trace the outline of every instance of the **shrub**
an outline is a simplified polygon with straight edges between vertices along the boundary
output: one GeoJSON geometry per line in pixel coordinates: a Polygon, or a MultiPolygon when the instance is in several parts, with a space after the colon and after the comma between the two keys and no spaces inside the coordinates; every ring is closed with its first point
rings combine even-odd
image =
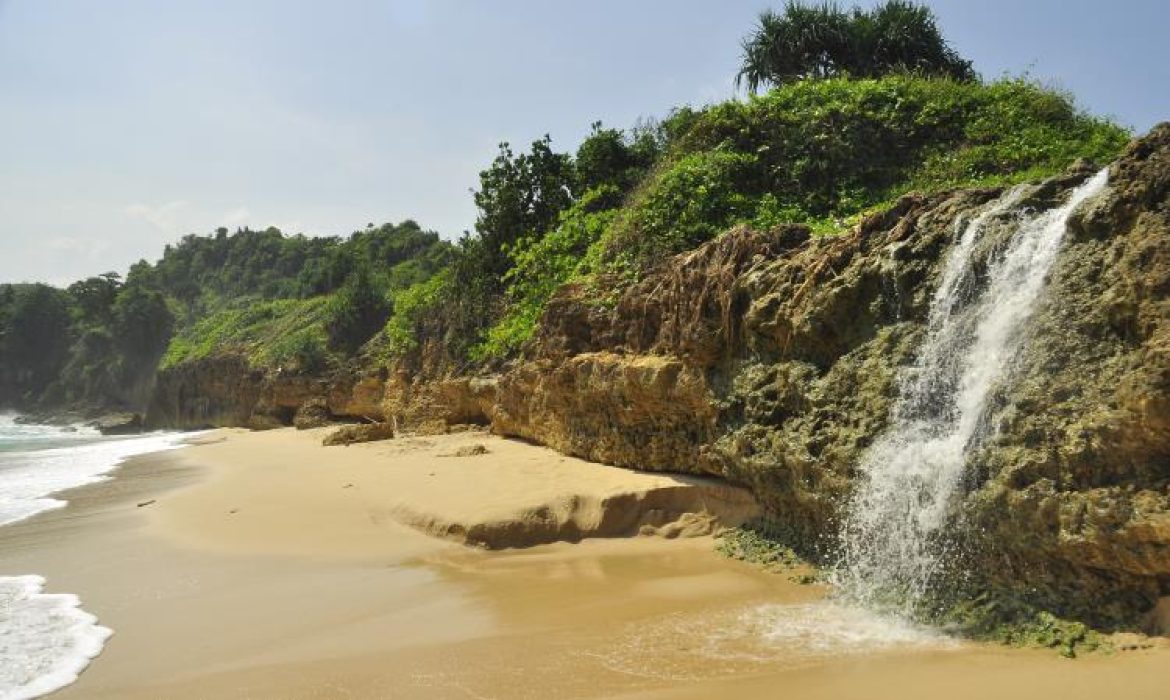
{"type": "Polygon", "coordinates": [[[340,290],[330,299],[326,312],[325,328],[328,347],[351,355],[384,326],[390,314],[390,305],[381,289],[374,284],[367,268],[359,267],[347,280],[340,290]]]}
{"type": "Polygon", "coordinates": [[[447,268],[425,281],[416,284],[392,294],[391,301],[393,313],[387,322],[384,331],[389,343],[390,353],[401,355],[416,349],[419,344],[419,330],[428,318],[441,313],[440,306],[451,290],[451,269],[447,268]]]}
{"type": "Polygon", "coordinates": [[[521,240],[509,253],[514,266],[505,274],[507,309],[503,318],[488,330],[485,340],[472,349],[472,359],[501,357],[516,351],[531,336],[548,300],[559,287],[581,273],[587,267],[586,254],[613,219],[616,207],[620,202],[620,191],[613,185],[603,185],[588,192],[572,207],[562,214],[556,228],[541,238],[529,237],[521,240]]]}

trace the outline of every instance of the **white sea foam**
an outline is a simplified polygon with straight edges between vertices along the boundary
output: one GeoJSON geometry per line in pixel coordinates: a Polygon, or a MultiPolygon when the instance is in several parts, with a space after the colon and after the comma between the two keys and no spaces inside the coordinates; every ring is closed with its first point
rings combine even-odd
{"type": "Polygon", "coordinates": [[[179,438],[174,435],[153,435],[118,439],[104,438],[83,430],[71,434],[58,428],[26,426],[13,427],[0,425],[0,482],[0,525],[8,524],[48,510],[64,506],[66,502],[50,495],[64,490],[104,480],[107,474],[125,459],[135,455],[171,449],[179,446],[179,438]]]}
{"type": "Polygon", "coordinates": [[[94,616],[80,609],[77,597],[69,594],[43,594],[44,579],[38,576],[0,577],[0,700],[26,700],[47,694],[72,683],[91,660],[99,654],[112,631],[99,625],[94,616]]]}
{"type": "MultiPolygon", "coordinates": [[[[43,594],[44,579],[38,576],[0,576],[0,700],[22,700],[41,696],[72,683],[89,662],[99,654],[112,631],[97,624],[97,618],[81,609],[79,599],[71,594],[43,594]]],[[[9,524],[47,510],[62,507],[67,503],[53,494],[109,478],[108,473],[130,456],[180,447],[181,437],[173,434],[130,437],[103,437],[93,429],[18,424],[10,415],[0,416],[0,525],[9,524]]]]}
{"type": "Polygon", "coordinates": [[[863,608],[827,601],[793,605],[774,604],[761,606],[749,613],[755,626],[762,627],[762,636],[773,645],[798,649],[808,656],[832,656],[890,650],[931,649],[954,648],[958,643],[936,631],[913,624],[901,618],[877,613],[863,608]]]}

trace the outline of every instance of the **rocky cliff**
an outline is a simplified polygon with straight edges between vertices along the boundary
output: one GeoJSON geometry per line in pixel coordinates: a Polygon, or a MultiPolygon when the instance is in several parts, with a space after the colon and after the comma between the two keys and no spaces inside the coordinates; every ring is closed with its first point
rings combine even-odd
{"type": "MultiPolygon", "coordinates": [[[[830,539],[861,454],[886,426],[901,371],[914,360],[942,262],[961,225],[1002,193],[994,188],[907,196],[850,231],[823,238],[798,225],[757,232],[741,227],[670,261],[629,286],[612,279],[567,286],[553,299],[524,355],[500,371],[461,377],[431,369],[444,364],[414,357],[400,366],[323,379],[255,373],[238,359],[223,358],[162,373],[148,418],[151,425],[287,425],[306,401],[325,399],[333,416],[367,415],[434,430],[453,423],[478,423],[588,459],[635,468],[719,475],[752,488],[777,526],[812,551],[830,539]]],[[[972,453],[959,517],[972,570],[982,572],[979,583],[1101,626],[1132,625],[1170,589],[1170,126],[1165,123],[1137,142],[1110,169],[1109,190],[1075,214],[1026,346],[995,393],[985,438],[972,453]]],[[[1016,207],[1052,208],[1092,172],[1083,163],[1062,176],[1026,188],[1016,207]]],[[[992,220],[985,246],[995,247],[1012,234],[1013,210],[992,220]]]]}
{"type": "Polygon", "coordinates": [[[250,367],[246,358],[238,355],[220,355],[160,371],[146,414],[146,427],[196,429],[218,427],[245,427],[263,429],[292,425],[299,411],[310,408],[324,408],[323,419],[359,418],[381,420],[385,417],[386,370],[379,367],[366,371],[342,371],[326,377],[300,373],[262,370],[250,367]]]}

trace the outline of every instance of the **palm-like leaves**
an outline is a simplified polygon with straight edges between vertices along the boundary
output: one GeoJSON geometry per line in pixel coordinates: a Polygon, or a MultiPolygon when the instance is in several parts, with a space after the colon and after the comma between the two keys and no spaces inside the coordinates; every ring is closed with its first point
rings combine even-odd
{"type": "Polygon", "coordinates": [[[970,63],[962,58],[945,42],[930,9],[904,0],[890,0],[868,12],[857,8],[847,12],[831,1],[810,7],[790,0],[781,15],[768,11],[762,12],[756,31],[743,42],[743,63],[735,82],[754,92],[766,84],[780,84],[802,79],[849,75],[855,77],[874,77],[900,70],[945,76],[964,81],[976,78],[970,63]]]}

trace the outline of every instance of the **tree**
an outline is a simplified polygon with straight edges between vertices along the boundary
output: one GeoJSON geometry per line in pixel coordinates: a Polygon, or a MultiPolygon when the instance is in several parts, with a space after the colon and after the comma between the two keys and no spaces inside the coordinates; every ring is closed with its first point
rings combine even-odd
{"type": "Polygon", "coordinates": [[[360,265],[349,277],[346,282],[330,301],[325,328],[330,348],[352,354],[386,324],[391,310],[385,294],[374,284],[368,266],[360,265]]]}
{"type": "Polygon", "coordinates": [[[757,28],[743,43],[743,62],[735,81],[754,92],[764,85],[778,85],[798,80],[848,76],[856,78],[871,78],[899,71],[906,71],[970,81],[976,78],[972,65],[951,48],[942,35],[933,12],[927,7],[904,0],[889,0],[869,11],[856,8],[846,12],[832,1],[809,7],[790,0],[781,15],[768,10],[761,14],[757,28]]]}
{"type": "Polygon", "coordinates": [[[113,271],[73,283],[67,289],[79,313],[81,321],[89,325],[104,325],[109,323],[114,304],[122,287],[121,276],[113,271]]]}
{"type": "Polygon", "coordinates": [[[161,293],[137,284],[131,284],[126,286],[118,296],[113,308],[112,330],[116,346],[123,360],[124,373],[130,375],[141,372],[153,371],[158,360],[166,349],[174,327],[174,318],[161,293]]]}
{"type": "Polygon", "coordinates": [[[628,191],[648,169],[657,155],[657,145],[652,136],[638,140],[629,139],[621,129],[604,129],[599,121],[591,124],[591,132],[578,148],[575,161],[576,175],[576,194],[582,195],[590,190],[607,185],[613,185],[623,192],[628,191]]]}
{"type": "Polygon", "coordinates": [[[574,171],[571,157],[567,154],[552,152],[550,136],[546,135],[533,143],[529,153],[514,154],[508,143],[501,143],[499,154],[488,169],[480,173],[480,190],[474,193],[474,201],[480,211],[475,225],[482,245],[484,274],[497,281],[511,267],[507,249],[524,235],[540,235],[552,228],[560,212],[572,205],[574,171]]]}
{"type": "Polygon", "coordinates": [[[14,289],[8,311],[4,336],[4,356],[1,361],[8,379],[18,392],[39,391],[55,379],[66,359],[71,342],[71,319],[68,293],[43,284],[33,284],[14,289]]]}

